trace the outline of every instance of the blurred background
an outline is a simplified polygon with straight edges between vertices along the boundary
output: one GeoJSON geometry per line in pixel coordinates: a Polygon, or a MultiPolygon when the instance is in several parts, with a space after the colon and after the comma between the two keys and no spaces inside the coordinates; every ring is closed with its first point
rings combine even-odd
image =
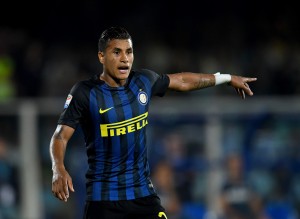
{"type": "Polygon", "coordinates": [[[0,219],[81,219],[85,195],[84,175],[87,169],[85,148],[80,127],[75,133],[67,149],[66,166],[73,178],[75,191],[67,203],[62,203],[53,197],[51,191],[52,174],[49,153],[49,143],[70,88],[76,82],[103,70],[96,55],[98,39],[103,30],[111,26],[125,26],[133,38],[135,58],[134,68],[148,68],[162,74],[185,71],[208,73],[219,72],[259,78],[257,82],[250,84],[255,96],[241,100],[230,86],[223,85],[187,93],[169,92],[165,97],[153,99],[149,117],[148,134],[149,157],[153,182],[171,219],[261,219],[293,219],[300,218],[300,66],[300,16],[297,7],[289,2],[249,1],[112,1],[89,0],[85,1],[1,1],[0,30],[0,219]]]}

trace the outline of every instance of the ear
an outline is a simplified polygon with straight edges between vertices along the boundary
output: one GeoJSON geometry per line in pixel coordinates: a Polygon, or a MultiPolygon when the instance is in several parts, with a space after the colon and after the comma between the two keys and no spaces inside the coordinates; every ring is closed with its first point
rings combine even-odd
{"type": "Polygon", "coordinates": [[[101,64],[103,64],[104,60],[104,53],[102,52],[98,52],[98,58],[101,64]]]}

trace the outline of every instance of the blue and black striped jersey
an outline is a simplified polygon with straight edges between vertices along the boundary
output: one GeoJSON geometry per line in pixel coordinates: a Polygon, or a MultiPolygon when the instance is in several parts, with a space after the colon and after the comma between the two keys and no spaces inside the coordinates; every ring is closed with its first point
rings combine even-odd
{"type": "Polygon", "coordinates": [[[169,84],[169,79],[167,75],[161,75],[149,70],[143,69],[141,70],[132,70],[126,84],[122,87],[111,87],[99,79],[99,75],[95,75],[91,79],[79,82],[75,84],[67,98],[64,109],[59,119],[58,124],[63,124],[75,128],[80,124],[83,130],[86,144],[89,168],[86,175],[87,200],[95,201],[104,200],[129,200],[150,195],[156,193],[149,177],[150,173],[147,157],[146,138],[146,127],[148,123],[148,110],[150,101],[152,96],[164,96],[169,84]]]}

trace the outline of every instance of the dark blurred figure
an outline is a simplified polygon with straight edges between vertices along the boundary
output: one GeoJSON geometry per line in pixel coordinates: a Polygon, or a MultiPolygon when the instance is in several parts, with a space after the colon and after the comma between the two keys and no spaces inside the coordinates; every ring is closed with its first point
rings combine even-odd
{"type": "Polygon", "coordinates": [[[243,163],[242,156],[235,154],[228,156],[225,162],[226,174],[226,178],[223,184],[221,194],[221,204],[223,219],[266,219],[263,213],[263,206],[261,198],[254,192],[250,185],[246,182],[244,174],[243,163]]]}
{"type": "Polygon", "coordinates": [[[283,218],[292,219],[298,219],[297,211],[296,210],[294,204],[296,204],[292,197],[293,196],[292,192],[293,186],[292,184],[293,180],[293,174],[287,161],[282,161],[284,162],[279,162],[275,165],[273,169],[273,173],[275,181],[275,185],[271,195],[266,206],[266,214],[272,219],[285,219],[283,218]]]}
{"type": "Polygon", "coordinates": [[[18,191],[17,190],[16,167],[15,167],[10,159],[11,156],[9,154],[6,140],[0,137],[0,219],[15,219],[19,218],[17,208],[17,203],[18,199],[17,195],[18,191]]]}
{"type": "Polygon", "coordinates": [[[18,76],[16,80],[18,84],[18,96],[23,97],[37,97],[40,95],[42,83],[42,73],[44,62],[44,46],[41,42],[35,41],[31,41],[25,49],[23,56],[20,58],[18,68],[18,76]]]}
{"type": "Polygon", "coordinates": [[[168,213],[168,217],[175,219],[179,218],[180,213],[181,209],[181,203],[178,196],[175,186],[175,181],[174,172],[172,168],[167,162],[161,161],[155,166],[153,173],[153,181],[155,185],[155,188],[160,196],[160,197],[162,204],[165,208],[168,213]]]}

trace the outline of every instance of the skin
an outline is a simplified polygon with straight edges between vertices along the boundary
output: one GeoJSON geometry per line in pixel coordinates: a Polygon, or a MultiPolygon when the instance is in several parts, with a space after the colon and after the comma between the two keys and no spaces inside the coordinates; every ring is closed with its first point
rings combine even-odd
{"type": "Polygon", "coordinates": [[[98,53],[98,57],[100,62],[103,66],[103,72],[100,76],[100,79],[104,81],[112,87],[124,86],[131,70],[134,59],[132,41],[128,39],[124,40],[111,40],[108,45],[105,51],[98,53]]]}
{"type": "Polygon", "coordinates": [[[52,169],[53,173],[52,184],[52,192],[54,196],[61,200],[66,202],[69,197],[69,190],[73,192],[75,191],[73,187],[72,179],[69,174],[66,170],[64,164],[64,158],[67,145],[68,142],[75,130],[69,126],[63,125],[58,125],[51,139],[50,146],[50,154],[52,162],[52,169]]]}
{"type": "MultiPolygon", "coordinates": [[[[129,39],[116,39],[110,41],[105,51],[99,52],[98,57],[100,62],[103,66],[103,72],[100,76],[100,79],[110,86],[115,87],[124,86],[130,73],[134,59],[132,41],[129,39]]],[[[74,191],[72,180],[64,165],[64,158],[67,145],[75,130],[69,126],[63,125],[58,125],[51,139],[50,146],[50,153],[52,164],[53,177],[52,180],[52,192],[58,199],[66,202],[70,196],[69,191],[75,192],[74,191]]],[[[183,73],[168,74],[170,80],[169,89],[180,91],[191,91],[213,86],[215,85],[215,76],[212,74],[206,74],[187,72],[181,72],[183,73]]],[[[251,78],[231,75],[231,80],[228,84],[235,88],[238,94],[244,99],[245,99],[246,94],[252,97],[253,93],[248,85],[249,82],[256,81],[256,78],[251,78]]]]}

